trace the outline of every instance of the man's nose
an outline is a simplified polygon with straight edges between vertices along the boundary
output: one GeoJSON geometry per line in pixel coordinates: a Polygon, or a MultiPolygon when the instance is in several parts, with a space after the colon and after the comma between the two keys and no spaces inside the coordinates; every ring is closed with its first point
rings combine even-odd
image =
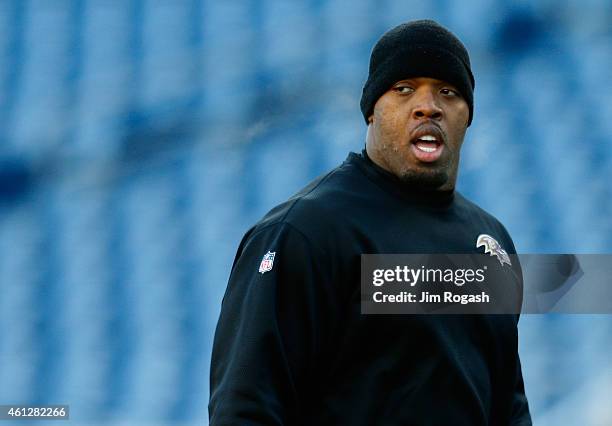
{"type": "Polygon", "coordinates": [[[425,89],[416,92],[416,103],[413,109],[413,118],[418,119],[429,118],[438,120],[442,118],[443,111],[439,106],[435,94],[430,90],[425,89]]]}

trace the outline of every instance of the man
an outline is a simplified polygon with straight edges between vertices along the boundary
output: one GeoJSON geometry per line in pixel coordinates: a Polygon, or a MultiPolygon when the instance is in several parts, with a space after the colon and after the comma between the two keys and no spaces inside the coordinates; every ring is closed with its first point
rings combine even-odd
{"type": "Polygon", "coordinates": [[[389,30],[377,43],[372,52],[368,77],[360,104],[368,127],[366,149],[360,154],[351,153],[344,163],[272,210],[244,236],[234,262],[215,337],[211,369],[211,395],[209,407],[211,425],[530,425],[531,421],[517,351],[517,315],[362,315],[360,308],[360,254],[365,253],[479,253],[476,243],[479,234],[489,234],[510,253],[515,253],[513,242],[501,223],[455,191],[460,150],[466,130],[472,121],[474,80],[467,51],[454,35],[433,21],[414,21],[389,30]]]}

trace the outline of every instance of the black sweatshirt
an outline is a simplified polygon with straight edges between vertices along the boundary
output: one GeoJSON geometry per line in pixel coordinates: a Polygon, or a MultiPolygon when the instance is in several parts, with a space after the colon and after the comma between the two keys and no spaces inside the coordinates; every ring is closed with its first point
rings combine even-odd
{"type": "Polygon", "coordinates": [[[211,367],[210,425],[407,425],[472,426],[531,425],[517,349],[517,315],[362,315],[360,307],[360,254],[365,253],[476,253],[476,237],[483,232],[492,236],[510,253],[515,253],[513,242],[500,222],[455,191],[421,192],[409,189],[395,177],[373,163],[365,153],[351,153],[342,165],[316,180],[270,212],[243,236],[234,262],[215,335],[211,367]]]}

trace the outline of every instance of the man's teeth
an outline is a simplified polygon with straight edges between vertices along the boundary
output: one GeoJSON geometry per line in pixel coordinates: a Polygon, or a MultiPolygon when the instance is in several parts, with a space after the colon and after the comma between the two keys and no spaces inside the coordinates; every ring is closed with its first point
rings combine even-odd
{"type": "Polygon", "coordinates": [[[421,151],[429,153],[435,152],[437,150],[438,146],[437,138],[432,135],[425,135],[418,138],[415,145],[421,151]]]}

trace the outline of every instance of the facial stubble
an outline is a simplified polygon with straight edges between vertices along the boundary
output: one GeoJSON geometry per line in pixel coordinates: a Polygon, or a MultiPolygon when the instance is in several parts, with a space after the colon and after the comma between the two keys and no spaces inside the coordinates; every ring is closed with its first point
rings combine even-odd
{"type": "Polygon", "coordinates": [[[391,149],[385,144],[382,148],[385,152],[383,155],[395,163],[395,167],[391,167],[393,172],[405,185],[422,190],[434,190],[440,188],[449,181],[454,159],[452,155],[446,158],[442,158],[438,161],[434,163],[422,163],[416,159],[412,160],[407,160],[405,156],[413,157],[409,147],[403,148],[409,152],[402,153],[395,147],[391,149]],[[416,161],[416,164],[410,164],[409,161],[416,161]]]}

